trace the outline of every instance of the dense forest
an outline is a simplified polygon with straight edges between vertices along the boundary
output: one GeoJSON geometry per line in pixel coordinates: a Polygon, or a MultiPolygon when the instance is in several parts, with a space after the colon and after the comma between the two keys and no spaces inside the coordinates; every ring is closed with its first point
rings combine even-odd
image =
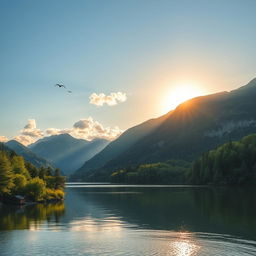
{"type": "Polygon", "coordinates": [[[113,172],[110,177],[111,182],[121,183],[142,184],[200,184],[204,185],[208,184],[219,185],[245,185],[256,184],[256,133],[245,137],[239,141],[231,141],[220,146],[213,150],[206,152],[191,164],[181,160],[171,160],[163,163],[163,162],[139,165],[138,167],[128,168],[113,172]]]}
{"type": "Polygon", "coordinates": [[[187,177],[189,181],[194,184],[206,184],[229,185],[256,184],[256,134],[252,134],[243,138],[240,141],[232,142],[231,141],[213,150],[209,151],[205,153],[198,159],[194,162],[192,167],[187,177]]]}
{"type": "Polygon", "coordinates": [[[12,197],[14,195],[20,195],[25,197],[27,201],[47,201],[64,198],[64,193],[65,177],[61,176],[60,171],[57,169],[53,171],[50,167],[46,168],[44,167],[38,168],[30,163],[25,161],[23,157],[19,156],[15,153],[4,146],[0,144],[0,199],[12,197]]]}
{"type": "Polygon", "coordinates": [[[134,168],[133,167],[117,171],[111,174],[111,181],[119,183],[142,184],[182,184],[186,183],[186,174],[190,167],[190,163],[180,160],[172,160],[162,163],[144,164],[134,168]]]}

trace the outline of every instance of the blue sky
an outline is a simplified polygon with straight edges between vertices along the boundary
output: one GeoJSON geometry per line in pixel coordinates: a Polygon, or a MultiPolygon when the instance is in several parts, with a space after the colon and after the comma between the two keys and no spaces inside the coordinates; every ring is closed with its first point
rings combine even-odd
{"type": "Polygon", "coordinates": [[[148,1],[136,0],[68,1],[0,0],[0,30],[1,34],[0,49],[0,112],[1,118],[0,135],[10,138],[17,136],[26,124],[28,119],[35,119],[38,128],[44,131],[48,128],[56,128],[61,129],[72,128],[74,123],[91,117],[104,127],[119,127],[122,131],[150,118],[160,116],[169,110],[166,95],[172,93],[172,89],[183,83],[199,85],[201,94],[233,89],[243,85],[256,76],[256,53],[255,49],[256,35],[256,0],[218,0],[212,1],[188,0],[148,1]],[[127,100],[114,106],[104,105],[100,107],[89,103],[89,98],[92,93],[103,93],[107,95],[114,92],[126,92],[127,100]],[[54,87],[55,83],[63,83],[74,92],[70,95],[64,90],[54,87]]]}

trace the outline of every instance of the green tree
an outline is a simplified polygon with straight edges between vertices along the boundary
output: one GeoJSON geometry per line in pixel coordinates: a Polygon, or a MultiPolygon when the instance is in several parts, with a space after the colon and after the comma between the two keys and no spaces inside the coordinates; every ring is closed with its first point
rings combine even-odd
{"type": "Polygon", "coordinates": [[[54,177],[55,183],[54,188],[57,189],[64,189],[65,185],[65,182],[66,180],[64,176],[61,176],[60,171],[58,168],[56,170],[55,168],[54,177]]]}
{"type": "Polygon", "coordinates": [[[28,162],[26,162],[25,165],[26,169],[28,170],[31,177],[32,178],[38,177],[39,173],[38,167],[37,169],[35,166],[28,162]]]}
{"type": "Polygon", "coordinates": [[[46,187],[45,182],[41,179],[37,177],[35,178],[34,178],[29,181],[28,182],[25,188],[25,192],[27,197],[32,200],[36,201],[43,200],[46,193],[46,187]]]}
{"type": "Polygon", "coordinates": [[[23,193],[24,191],[24,189],[27,183],[27,180],[25,176],[21,174],[14,174],[13,178],[13,182],[14,186],[13,185],[12,192],[15,193],[23,193]]]}
{"type": "Polygon", "coordinates": [[[0,194],[10,193],[12,187],[14,186],[13,181],[12,168],[9,160],[5,152],[0,152],[0,194]]]}
{"type": "Polygon", "coordinates": [[[20,174],[24,175],[28,180],[30,177],[30,175],[28,171],[25,166],[25,162],[23,157],[19,156],[13,156],[11,160],[13,171],[16,174],[20,174]]]}

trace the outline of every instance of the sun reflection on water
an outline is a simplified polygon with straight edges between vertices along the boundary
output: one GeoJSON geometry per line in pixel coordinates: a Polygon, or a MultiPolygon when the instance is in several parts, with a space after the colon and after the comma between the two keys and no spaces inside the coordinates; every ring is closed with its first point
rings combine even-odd
{"type": "Polygon", "coordinates": [[[200,251],[200,246],[195,243],[191,237],[189,237],[187,233],[181,233],[179,239],[178,237],[176,241],[171,242],[170,247],[170,255],[177,256],[194,256],[198,255],[199,249],[200,251]]]}

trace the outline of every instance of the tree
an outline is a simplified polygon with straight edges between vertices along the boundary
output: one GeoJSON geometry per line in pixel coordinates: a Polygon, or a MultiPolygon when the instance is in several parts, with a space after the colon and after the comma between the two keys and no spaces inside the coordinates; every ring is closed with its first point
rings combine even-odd
{"type": "Polygon", "coordinates": [[[14,174],[13,178],[13,182],[14,186],[12,189],[13,192],[16,193],[21,193],[23,192],[25,187],[27,183],[27,180],[25,176],[21,174],[14,174]]]}
{"type": "Polygon", "coordinates": [[[43,167],[40,167],[38,177],[39,175],[39,178],[44,180],[45,178],[46,175],[47,177],[47,169],[43,167]]]}
{"type": "Polygon", "coordinates": [[[55,180],[55,184],[54,188],[57,189],[63,189],[65,186],[65,177],[60,175],[60,171],[57,167],[57,169],[55,169],[54,176],[55,180]]]}
{"type": "Polygon", "coordinates": [[[27,184],[25,188],[25,192],[27,197],[32,200],[36,201],[43,200],[46,193],[46,187],[45,182],[41,179],[37,177],[32,179],[27,183],[27,184]]]}
{"type": "Polygon", "coordinates": [[[25,166],[24,158],[20,156],[15,156],[11,158],[11,160],[13,171],[16,174],[21,174],[25,176],[27,180],[28,179],[30,178],[30,175],[28,171],[25,166]]]}
{"type": "Polygon", "coordinates": [[[35,166],[28,162],[26,162],[25,165],[26,169],[28,170],[31,177],[32,178],[34,178],[38,176],[39,175],[39,171],[38,168],[35,167],[35,166]]]}
{"type": "Polygon", "coordinates": [[[14,185],[12,181],[13,179],[12,172],[12,168],[9,160],[5,152],[0,152],[0,194],[10,193],[11,189],[14,185]]]}

